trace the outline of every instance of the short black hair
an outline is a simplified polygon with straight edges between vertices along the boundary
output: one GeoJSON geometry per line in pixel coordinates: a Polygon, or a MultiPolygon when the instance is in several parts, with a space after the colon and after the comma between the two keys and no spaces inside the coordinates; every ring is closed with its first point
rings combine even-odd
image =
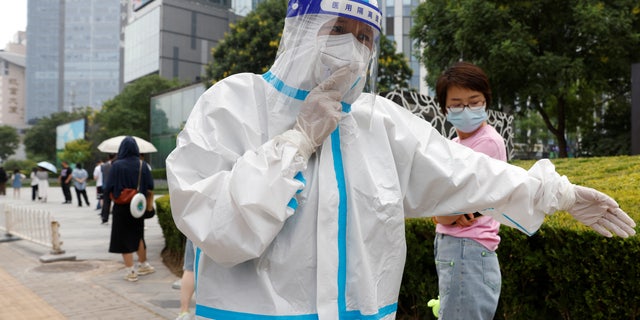
{"type": "Polygon", "coordinates": [[[484,71],[479,67],[471,63],[462,61],[456,63],[442,73],[442,74],[438,79],[436,85],[436,95],[439,106],[443,114],[447,114],[446,103],[448,89],[455,86],[481,92],[485,98],[487,110],[491,104],[491,99],[492,95],[488,78],[484,71]]]}

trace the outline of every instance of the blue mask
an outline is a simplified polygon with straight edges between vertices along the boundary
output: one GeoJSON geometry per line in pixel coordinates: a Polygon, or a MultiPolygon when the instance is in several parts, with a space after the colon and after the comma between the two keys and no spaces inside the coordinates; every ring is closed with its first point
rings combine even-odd
{"type": "Polygon", "coordinates": [[[468,108],[464,108],[462,112],[456,113],[448,112],[446,117],[449,122],[458,130],[462,132],[469,133],[475,131],[488,117],[485,108],[478,110],[473,111],[468,108]]]}

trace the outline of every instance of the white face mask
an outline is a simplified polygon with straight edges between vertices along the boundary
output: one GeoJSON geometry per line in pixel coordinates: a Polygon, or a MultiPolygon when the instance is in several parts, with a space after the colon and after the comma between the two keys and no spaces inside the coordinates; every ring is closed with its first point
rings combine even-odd
{"type": "Polygon", "coordinates": [[[462,112],[456,113],[448,112],[446,116],[448,121],[458,130],[466,133],[470,133],[474,131],[479,128],[482,123],[487,119],[486,107],[479,110],[471,110],[468,108],[464,108],[462,112]]]}
{"type": "Polygon", "coordinates": [[[365,85],[366,71],[371,55],[371,51],[364,45],[355,39],[352,34],[345,34],[343,35],[326,35],[318,36],[317,46],[318,52],[317,60],[314,73],[315,80],[318,84],[325,80],[334,72],[342,67],[349,66],[354,74],[354,78],[350,80],[349,90],[343,94],[343,101],[350,104],[354,102],[361,93],[365,85]]]}

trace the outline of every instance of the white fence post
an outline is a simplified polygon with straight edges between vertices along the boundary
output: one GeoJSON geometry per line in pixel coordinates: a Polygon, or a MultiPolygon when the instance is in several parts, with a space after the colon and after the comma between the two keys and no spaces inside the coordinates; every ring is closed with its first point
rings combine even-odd
{"type": "Polygon", "coordinates": [[[52,249],[51,254],[62,254],[66,252],[60,248],[63,243],[64,242],[60,241],[60,235],[58,231],[59,231],[60,223],[57,221],[51,221],[51,225],[52,245],[52,249]]]}

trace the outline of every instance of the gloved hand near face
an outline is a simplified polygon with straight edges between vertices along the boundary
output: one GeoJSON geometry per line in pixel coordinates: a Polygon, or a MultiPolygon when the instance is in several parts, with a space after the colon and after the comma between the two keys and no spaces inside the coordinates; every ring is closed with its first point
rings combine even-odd
{"type": "Polygon", "coordinates": [[[299,146],[301,155],[307,160],[317,147],[321,145],[328,135],[335,130],[340,119],[342,109],[341,100],[344,94],[349,90],[350,86],[349,80],[354,78],[353,73],[348,66],[339,69],[331,75],[310,92],[302,105],[293,130],[299,131],[304,137],[303,142],[299,146]]]}
{"type": "Polygon", "coordinates": [[[612,237],[612,232],[619,236],[624,238],[635,235],[634,227],[637,225],[619,206],[617,202],[610,197],[603,193],[594,189],[576,185],[574,187],[575,202],[564,209],[568,212],[577,220],[593,229],[602,235],[608,237],[612,237]]]}

